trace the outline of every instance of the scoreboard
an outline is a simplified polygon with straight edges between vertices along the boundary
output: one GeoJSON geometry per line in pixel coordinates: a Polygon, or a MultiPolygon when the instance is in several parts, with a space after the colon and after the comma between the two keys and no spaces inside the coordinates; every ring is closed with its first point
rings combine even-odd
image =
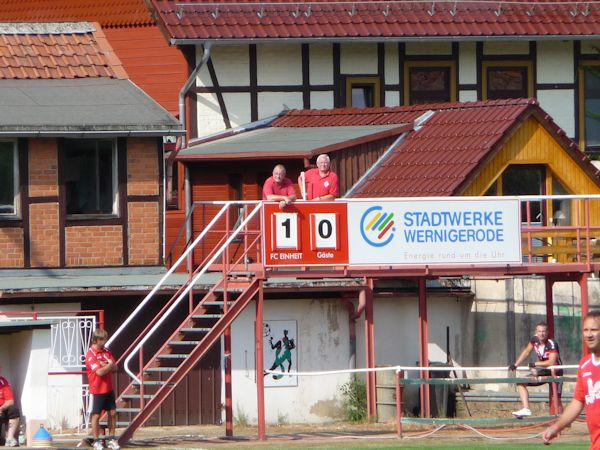
{"type": "Polygon", "coordinates": [[[316,203],[302,203],[296,202],[281,211],[277,203],[265,203],[263,211],[264,249],[265,249],[264,260],[266,266],[348,265],[348,247],[347,208],[345,203],[338,202],[316,203]]]}

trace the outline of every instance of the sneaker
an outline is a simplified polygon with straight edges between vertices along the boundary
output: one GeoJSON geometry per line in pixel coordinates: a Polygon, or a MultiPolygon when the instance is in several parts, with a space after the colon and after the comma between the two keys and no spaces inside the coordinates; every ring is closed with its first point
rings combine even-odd
{"type": "Polygon", "coordinates": [[[96,450],[104,450],[104,448],[102,442],[99,440],[95,440],[93,444],[93,449],[96,450]]]}
{"type": "Polygon", "coordinates": [[[523,418],[524,417],[528,417],[532,415],[531,410],[527,408],[523,408],[520,410],[512,412],[513,416],[514,416],[519,419],[523,418]]]}
{"type": "Polygon", "coordinates": [[[112,450],[120,450],[120,447],[117,440],[116,439],[112,439],[108,441],[107,447],[112,450]]]}
{"type": "Polygon", "coordinates": [[[15,439],[9,439],[11,438],[7,439],[6,438],[5,447],[17,447],[18,445],[18,441],[15,439]]]}

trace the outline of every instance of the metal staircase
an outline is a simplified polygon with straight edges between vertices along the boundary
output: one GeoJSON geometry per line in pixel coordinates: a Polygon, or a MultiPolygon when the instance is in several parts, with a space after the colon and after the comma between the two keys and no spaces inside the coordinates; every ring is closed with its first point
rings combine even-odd
{"type": "Polygon", "coordinates": [[[116,403],[127,403],[127,407],[117,408],[118,420],[117,426],[126,427],[119,439],[123,443],[128,441],[134,433],[157,409],[178,384],[201,359],[210,348],[219,340],[221,336],[254,297],[259,290],[260,280],[255,278],[243,281],[237,280],[228,280],[227,294],[235,299],[225,302],[223,297],[215,300],[213,291],[208,294],[179,326],[155,355],[151,357],[141,372],[141,377],[131,382],[122,392],[116,403]]]}
{"type": "Polygon", "coordinates": [[[210,231],[222,234],[218,243],[197,268],[190,272],[187,282],[166,302],[141,333],[126,338],[132,343],[117,362],[132,379],[117,398],[117,427],[125,428],[118,441],[123,444],[130,440],[136,430],[146,422],[211,348],[225,335],[226,352],[228,345],[228,330],[232,323],[262,288],[261,274],[240,270],[248,267],[248,249],[256,247],[260,240],[260,232],[249,232],[249,223],[257,223],[255,217],[261,208],[261,202],[220,202],[224,205],[158,283],[108,341],[107,347],[117,338],[148,304],[174,271],[185,262],[190,266],[194,249],[203,242],[210,231]],[[218,280],[196,305],[191,291],[200,278],[215,267],[220,257],[221,261],[218,280]],[[236,223],[234,231],[229,229],[229,215],[234,208],[239,213],[239,203],[245,203],[243,218],[236,223]],[[236,253],[236,261],[230,261],[229,247],[234,241],[239,242],[241,237],[244,242],[244,251],[236,253]],[[173,327],[174,316],[182,311],[183,307],[186,311],[186,317],[173,327]],[[156,351],[158,338],[162,343],[156,351]],[[149,341],[154,335],[154,342],[149,341]]]}

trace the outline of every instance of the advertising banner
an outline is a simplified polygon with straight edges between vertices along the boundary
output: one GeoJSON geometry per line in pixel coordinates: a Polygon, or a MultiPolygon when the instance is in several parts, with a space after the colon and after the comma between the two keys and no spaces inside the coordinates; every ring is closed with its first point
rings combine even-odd
{"type": "Polygon", "coordinates": [[[490,198],[478,200],[451,199],[361,202],[348,203],[348,221],[349,265],[378,264],[417,264],[522,263],[521,254],[519,199],[490,198]]]}
{"type": "Polygon", "coordinates": [[[520,204],[518,198],[490,197],[478,198],[418,199],[313,203],[298,202],[280,211],[278,204],[265,203],[263,210],[264,260],[266,266],[359,265],[388,265],[475,264],[517,264],[522,262],[520,204]]]}

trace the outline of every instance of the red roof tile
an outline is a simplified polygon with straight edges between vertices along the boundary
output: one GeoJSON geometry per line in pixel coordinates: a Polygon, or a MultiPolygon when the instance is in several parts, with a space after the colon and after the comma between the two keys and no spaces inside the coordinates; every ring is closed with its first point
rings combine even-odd
{"type": "Polygon", "coordinates": [[[26,0],[0,0],[0,22],[46,22],[81,21],[98,22],[104,27],[117,27],[153,25],[153,21],[144,0],[26,0]]]}
{"type": "Polygon", "coordinates": [[[0,79],[51,79],[105,77],[126,79],[127,75],[121,66],[120,62],[108,44],[98,24],[79,23],[73,24],[20,24],[0,24],[0,79]]]}
{"type": "Polygon", "coordinates": [[[600,2],[553,2],[537,1],[533,2],[469,1],[390,1],[364,0],[352,2],[329,1],[293,2],[278,0],[262,3],[254,1],[234,0],[222,1],[191,0],[184,3],[176,0],[150,0],[172,37],[178,39],[272,39],[281,38],[312,39],[335,38],[393,38],[406,39],[424,37],[468,37],[493,36],[502,37],[525,36],[600,36],[600,2]]]}
{"type": "Polygon", "coordinates": [[[435,113],[418,129],[407,134],[404,140],[353,192],[352,197],[400,197],[457,195],[489,157],[497,151],[505,138],[527,118],[533,115],[546,127],[581,166],[600,183],[599,172],[579,149],[538,105],[537,101],[528,99],[514,99],[459,103],[421,105],[398,107],[362,109],[302,110],[287,111],[270,125],[278,127],[299,127],[318,126],[403,124],[412,122],[429,110],[435,113]]]}

